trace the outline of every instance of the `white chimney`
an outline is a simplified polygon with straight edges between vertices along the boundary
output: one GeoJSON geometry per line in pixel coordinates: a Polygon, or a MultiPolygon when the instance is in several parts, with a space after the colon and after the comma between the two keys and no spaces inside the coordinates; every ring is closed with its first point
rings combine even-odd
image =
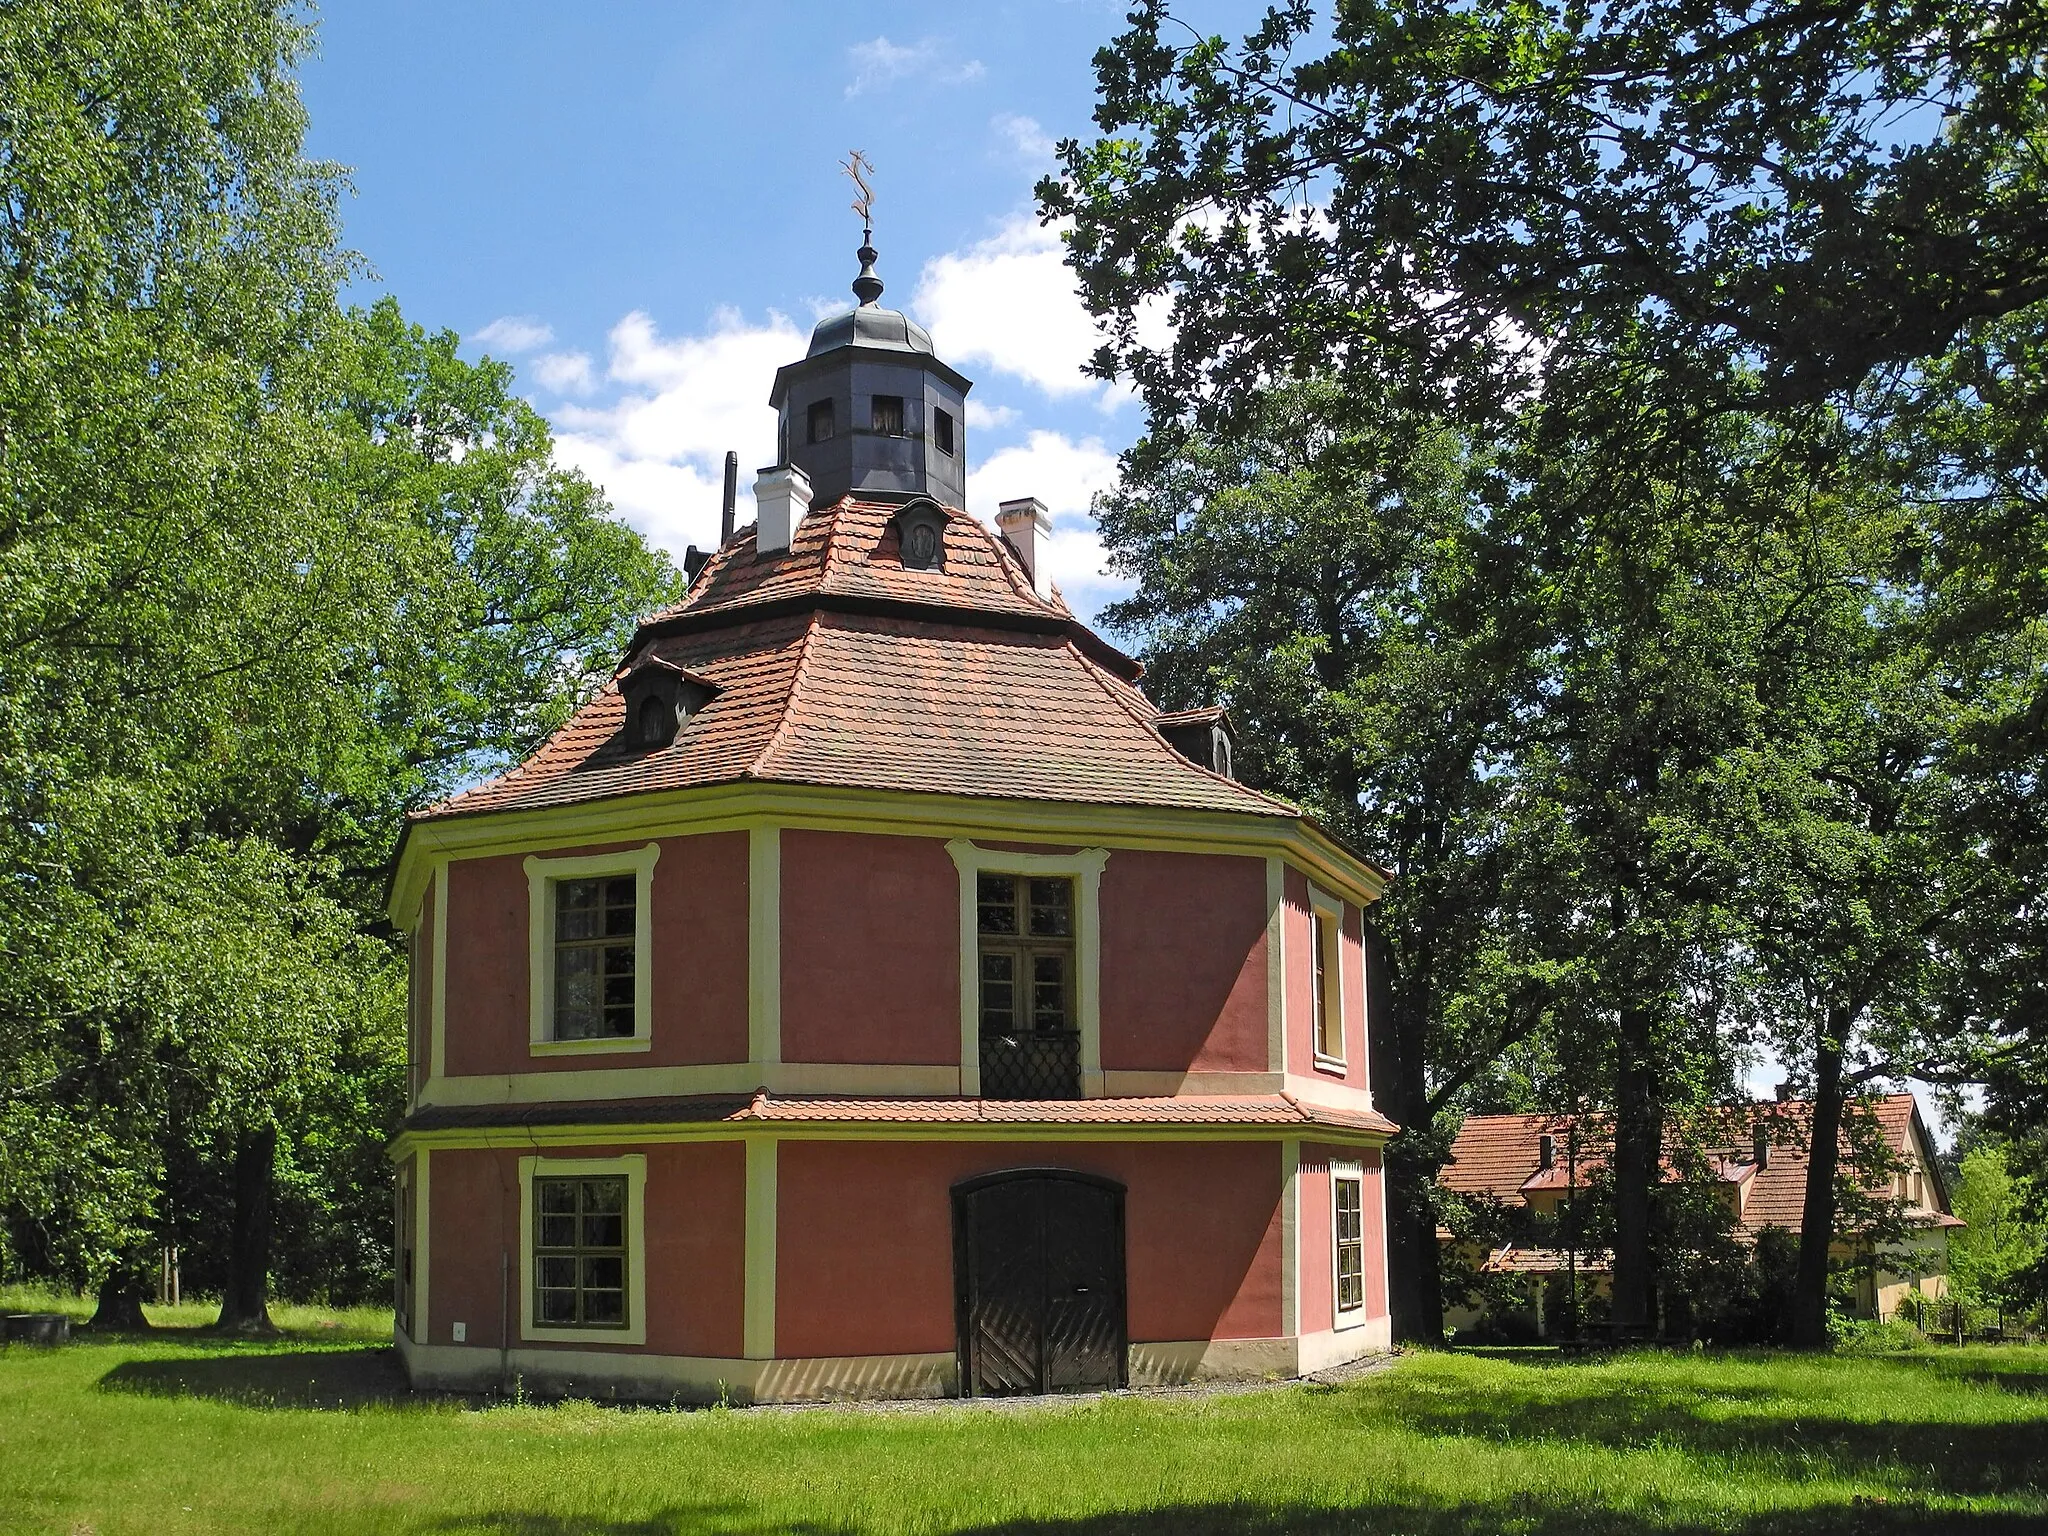
{"type": "Polygon", "coordinates": [[[1050,598],[1052,585],[1045,555],[1045,546],[1051,535],[1052,527],[1047,507],[1035,497],[1001,502],[996,522],[998,527],[1016,551],[1036,593],[1042,598],[1050,598]]]}
{"type": "Polygon", "coordinates": [[[761,555],[786,551],[790,547],[794,530],[809,510],[812,492],[810,482],[804,471],[791,464],[765,468],[759,472],[754,488],[757,505],[756,552],[761,555]]]}

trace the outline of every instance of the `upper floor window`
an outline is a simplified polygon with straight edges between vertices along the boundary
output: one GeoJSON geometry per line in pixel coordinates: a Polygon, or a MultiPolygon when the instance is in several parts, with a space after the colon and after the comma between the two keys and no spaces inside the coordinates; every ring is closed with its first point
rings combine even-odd
{"type": "Polygon", "coordinates": [[[1075,1002],[1075,899],[1073,879],[983,872],[977,875],[977,910],[981,1075],[983,1096],[1003,1098],[1059,1098],[1079,1096],[1079,1039],[1075,1002]]]}
{"type": "Polygon", "coordinates": [[[531,911],[531,1048],[535,1054],[649,1049],[650,1042],[650,881],[660,846],[652,842],[641,848],[596,855],[526,859],[531,911]]]}
{"type": "Polygon", "coordinates": [[[933,441],[938,451],[950,456],[955,453],[955,425],[953,416],[947,410],[935,408],[933,414],[933,441]]]}
{"type": "Polygon", "coordinates": [[[834,437],[836,428],[833,401],[828,398],[812,402],[807,411],[807,441],[812,444],[822,443],[834,437]]]}
{"type": "Polygon", "coordinates": [[[1341,906],[1311,891],[1311,1020],[1314,1033],[1314,1052],[1319,1064],[1341,1066],[1344,1058],[1343,1007],[1340,963],[1341,906]]]}
{"type": "Polygon", "coordinates": [[[554,1039],[565,1040],[630,1037],[635,1031],[636,911],[636,880],[631,876],[555,881],[554,1039]]]}
{"type": "Polygon", "coordinates": [[[875,434],[888,436],[903,436],[905,429],[905,402],[902,396],[876,395],[872,398],[872,429],[875,434]]]}
{"type": "Polygon", "coordinates": [[[1358,1165],[1331,1165],[1334,1308],[1339,1324],[1356,1319],[1346,1315],[1360,1313],[1364,1306],[1363,1176],[1358,1165]]]}

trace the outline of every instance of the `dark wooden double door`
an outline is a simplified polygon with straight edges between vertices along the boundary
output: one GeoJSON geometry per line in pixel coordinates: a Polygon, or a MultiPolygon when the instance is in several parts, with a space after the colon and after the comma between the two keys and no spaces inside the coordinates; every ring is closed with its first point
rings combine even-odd
{"type": "Polygon", "coordinates": [[[1126,1370],[1125,1259],[1122,1187],[1108,1180],[1062,1170],[1028,1169],[965,1180],[953,1190],[956,1292],[963,1388],[970,1395],[1009,1395],[1110,1388],[1124,1385],[1126,1370]]]}

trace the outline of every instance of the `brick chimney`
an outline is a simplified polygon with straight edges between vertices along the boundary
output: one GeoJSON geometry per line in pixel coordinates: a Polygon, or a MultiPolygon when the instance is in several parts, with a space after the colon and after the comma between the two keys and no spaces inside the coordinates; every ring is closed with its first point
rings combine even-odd
{"type": "Polygon", "coordinates": [[[1001,502],[996,522],[997,526],[1015,551],[1038,596],[1049,599],[1051,592],[1051,581],[1044,554],[1052,529],[1048,509],[1036,497],[1001,502]]]}
{"type": "Polygon", "coordinates": [[[761,469],[754,488],[757,504],[756,557],[788,550],[796,527],[807,513],[811,503],[811,484],[804,471],[792,465],[780,465],[761,469]]]}

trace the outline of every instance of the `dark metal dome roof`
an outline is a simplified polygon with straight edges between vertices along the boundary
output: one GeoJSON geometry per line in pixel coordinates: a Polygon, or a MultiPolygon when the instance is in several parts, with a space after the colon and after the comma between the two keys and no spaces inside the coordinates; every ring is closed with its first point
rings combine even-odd
{"type": "Polygon", "coordinates": [[[806,357],[814,357],[846,346],[857,346],[929,356],[936,356],[930,332],[902,313],[872,304],[864,305],[820,321],[814,329],[806,357]]]}

